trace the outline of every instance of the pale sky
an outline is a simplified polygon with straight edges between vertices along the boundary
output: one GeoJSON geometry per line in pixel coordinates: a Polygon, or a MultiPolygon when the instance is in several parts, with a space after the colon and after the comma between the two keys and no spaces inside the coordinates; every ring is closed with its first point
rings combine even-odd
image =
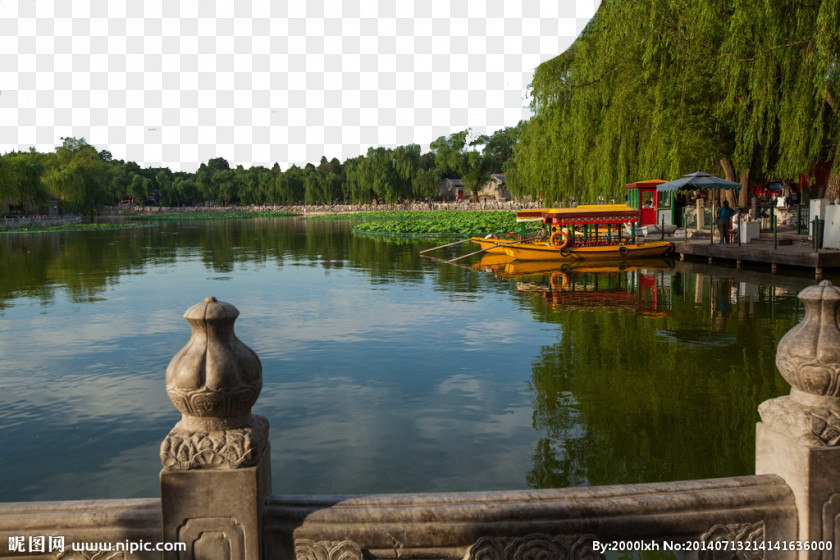
{"type": "Polygon", "coordinates": [[[98,149],[108,149],[115,158],[134,161],[141,165],[191,171],[215,156],[246,167],[318,163],[322,155],[342,161],[366,152],[369,147],[420,144],[424,152],[435,138],[470,128],[474,134],[490,133],[529,118],[527,91],[535,66],[566,50],[594,14],[599,0],[463,1],[312,0],[297,2],[223,2],[218,0],[43,2],[32,0],[0,0],[0,154],[33,146],[40,152],[52,152],[62,137],[83,137],[98,149]]]}

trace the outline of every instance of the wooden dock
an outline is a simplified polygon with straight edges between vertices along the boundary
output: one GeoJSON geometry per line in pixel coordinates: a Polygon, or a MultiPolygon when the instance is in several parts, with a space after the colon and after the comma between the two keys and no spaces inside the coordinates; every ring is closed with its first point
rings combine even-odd
{"type": "Polygon", "coordinates": [[[771,271],[775,272],[779,265],[814,269],[816,277],[820,277],[825,269],[840,268],[840,251],[829,249],[814,250],[806,235],[797,235],[793,234],[779,235],[775,249],[772,236],[763,233],[760,239],[751,243],[739,245],[735,242],[727,245],[710,244],[708,237],[686,241],[683,237],[669,238],[675,244],[675,252],[683,260],[687,255],[707,258],[710,263],[716,260],[724,260],[735,261],[738,266],[743,262],[763,263],[771,265],[771,271]]]}

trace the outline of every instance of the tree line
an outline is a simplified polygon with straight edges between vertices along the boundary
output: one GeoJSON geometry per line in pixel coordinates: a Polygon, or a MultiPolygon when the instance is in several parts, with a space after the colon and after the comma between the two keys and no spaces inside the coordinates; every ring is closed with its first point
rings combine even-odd
{"type": "Polygon", "coordinates": [[[505,163],[512,155],[518,128],[507,128],[490,135],[470,136],[469,129],[435,140],[426,154],[415,144],[393,148],[370,148],[367,153],[341,162],[323,157],[318,165],[292,166],[284,171],[275,163],[273,167],[256,166],[245,169],[241,164],[233,167],[224,158],[218,157],[201,164],[195,172],[174,172],[167,168],[141,167],[135,162],[117,160],[106,150],[99,151],[83,139],[65,138],[53,153],[41,153],[31,149],[27,152],[11,152],[0,156],[0,199],[28,212],[50,203],[51,195],[68,212],[94,216],[102,207],[126,201],[174,206],[189,206],[211,201],[221,205],[238,204],[249,205],[306,203],[313,204],[342,202],[365,203],[377,199],[390,203],[402,200],[436,198],[438,187],[444,178],[460,178],[469,192],[475,192],[492,173],[501,171],[505,163]]]}
{"type": "Polygon", "coordinates": [[[702,0],[602,0],[598,11],[568,51],[537,67],[531,87],[533,116],[523,127],[506,172],[510,191],[555,199],[572,197],[592,201],[600,194],[622,196],[626,183],[653,178],[674,179],[694,171],[713,172],[742,183],[741,196],[748,197],[748,185],[779,178],[796,184],[801,174],[810,174],[815,163],[834,161],[828,179],[828,197],[836,197],[840,180],[838,97],[840,93],[840,0],[776,0],[769,2],[702,0]]]}
{"type": "Polygon", "coordinates": [[[742,184],[740,205],[748,205],[749,185],[779,178],[796,184],[801,175],[810,175],[818,162],[830,163],[826,197],[840,196],[840,115],[840,0],[776,0],[769,2],[702,0],[602,0],[597,12],[569,50],[537,67],[531,87],[533,118],[490,135],[471,138],[469,129],[435,140],[426,154],[416,145],[370,149],[363,155],[340,162],[336,159],[289,169],[232,166],[222,158],[212,158],[194,173],[174,172],[166,168],[140,168],[136,163],[120,161],[80,140],[68,138],[53,153],[17,152],[0,156],[0,198],[21,205],[55,195],[69,211],[92,214],[101,206],[129,198],[174,206],[214,201],[221,204],[365,202],[378,198],[388,202],[433,197],[443,178],[460,178],[471,193],[493,172],[506,172],[506,186],[513,195],[553,201],[572,199],[592,203],[599,197],[623,199],[625,183],[654,178],[674,179],[693,171],[713,172],[742,184]]]}

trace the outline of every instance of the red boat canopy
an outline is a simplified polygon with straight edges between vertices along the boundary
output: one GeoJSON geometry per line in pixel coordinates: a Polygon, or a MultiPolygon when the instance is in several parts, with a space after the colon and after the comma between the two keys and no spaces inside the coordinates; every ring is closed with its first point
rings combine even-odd
{"type": "Polygon", "coordinates": [[[554,223],[577,225],[596,224],[633,223],[638,221],[639,211],[623,204],[613,205],[584,205],[572,208],[520,210],[516,216],[517,222],[541,221],[545,223],[550,220],[554,223]]]}

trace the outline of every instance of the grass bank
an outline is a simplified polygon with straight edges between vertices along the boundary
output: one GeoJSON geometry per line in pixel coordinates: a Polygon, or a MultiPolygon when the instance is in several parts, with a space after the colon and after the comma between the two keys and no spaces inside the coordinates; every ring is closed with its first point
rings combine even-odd
{"type": "Polygon", "coordinates": [[[8,234],[21,233],[56,232],[65,231],[93,231],[123,229],[142,227],[149,227],[152,225],[136,224],[85,223],[78,223],[74,224],[54,225],[38,225],[11,227],[0,227],[0,233],[6,233],[8,234]]]}

